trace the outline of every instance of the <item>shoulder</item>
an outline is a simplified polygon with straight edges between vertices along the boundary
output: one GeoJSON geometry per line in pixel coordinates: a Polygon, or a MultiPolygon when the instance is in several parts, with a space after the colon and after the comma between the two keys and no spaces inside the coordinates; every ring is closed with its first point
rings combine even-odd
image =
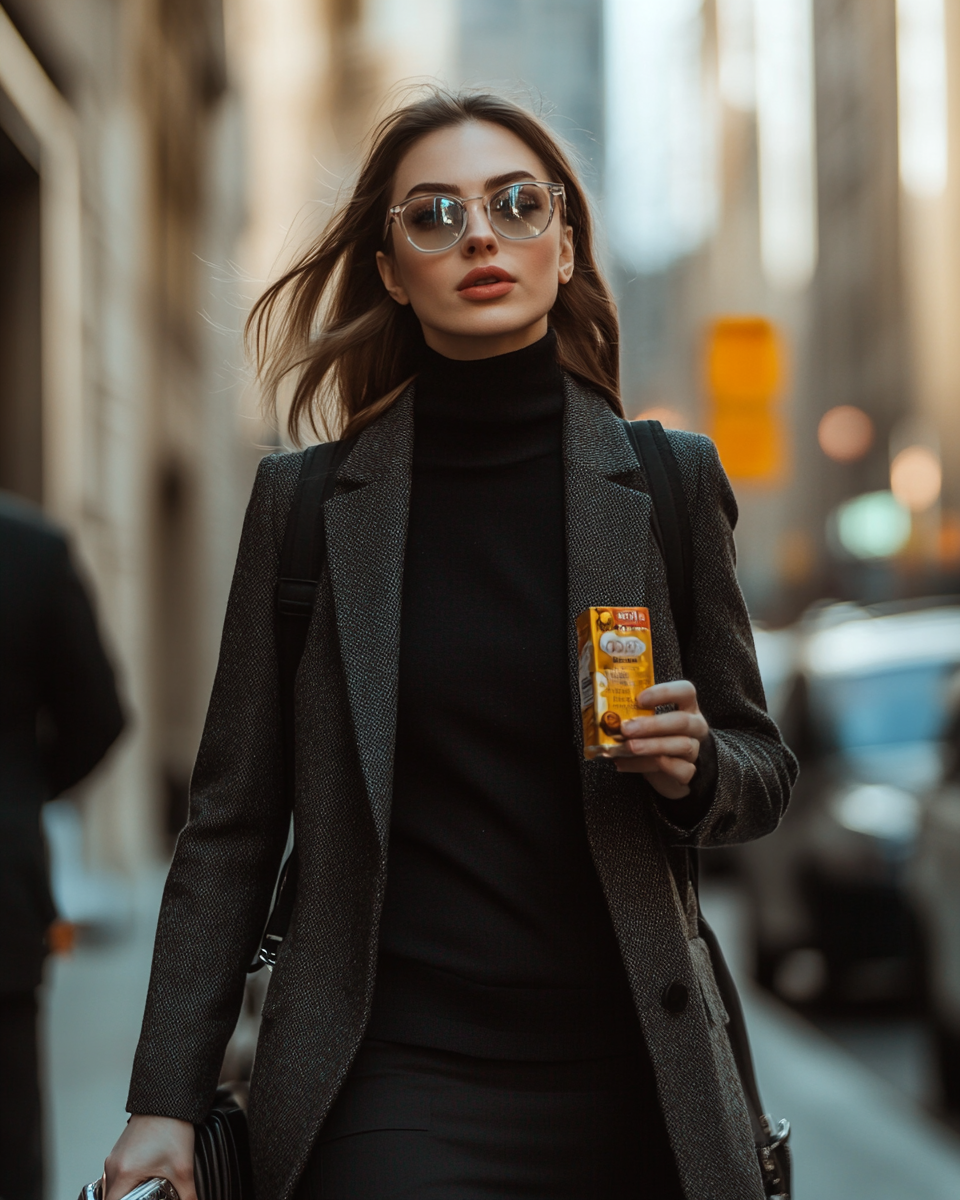
{"type": "Polygon", "coordinates": [[[286,524],[303,470],[311,461],[318,466],[322,463],[329,464],[341,442],[328,442],[314,445],[292,452],[276,452],[266,455],[259,463],[248,509],[248,520],[258,515],[272,522],[273,538],[282,540],[286,524]]]}
{"type": "Polygon", "coordinates": [[[67,538],[65,532],[45,515],[39,507],[10,493],[0,492],[0,530],[5,536],[32,542],[39,546],[46,546],[52,549],[59,549],[66,545],[67,538]]]}
{"type": "Polygon", "coordinates": [[[0,493],[0,559],[6,563],[16,564],[16,573],[21,585],[28,579],[39,585],[70,572],[71,566],[68,535],[36,506],[7,493],[0,493]]]}
{"type": "Polygon", "coordinates": [[[716,445],[707,435],[681,430],[665,430],[665,433],[678,464],[692,514],[701,515],[707,507],[711,510],[721,509],[732,526],[736,524],[738,516],[737,502],[720,460],[716,445]]]}
{"type": "Polygon", "coordinates": [[[700,472],[704,459],[716,454],[715,446],[711,439],[705,435],[680,429],[668,429],[664,431],[681,468],[685,467],[700,472]]]}
{"type": "Polygon", "coordinates": [[[269,453],[260,459],[257,469],[254,490],[263,488],[280,489],[295,487],[309,448],[296,451],[277,451],[269,453]]]}
{"type": "Polygon", "coordinates": [[[277,545],[282,541],[284,530],[306,454],[306,450],[290,452],[273,452],[261,458],[258,464],[244,522],[245,532],[250,535],[255,530],[259,531],[258,537],[266,537],[277,545]]]}

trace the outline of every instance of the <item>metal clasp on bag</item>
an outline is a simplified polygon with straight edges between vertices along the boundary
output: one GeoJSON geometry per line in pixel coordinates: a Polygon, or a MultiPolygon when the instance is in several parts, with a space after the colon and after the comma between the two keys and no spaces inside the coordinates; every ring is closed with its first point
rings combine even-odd
{"type": "Polygon", "coordinates": [[[775,1131],[770,1117],[765,1114],[759,1120],[764,1133],[770,1140],[757,1148],[765,1194],[771,1200],[790,1200],[788,1186],[790,1157],[789,1140],[791,1129],[789,1121],[781,1118],[775,1131]]]}
{"type": "MultiPolygon", "coordinates": [[[[125,1196],[121,1200],[179,1200],[179,1196],[176,1190],[168,1180],[157,1177],[141,1183],[125,1196]]],[[[105,1192],[105,1181],[102,1176],[101,1179],[87,1185],[82,1191],[78,1200],[103,1200],[105,1192]]]]}
{"type": "Polygon", "coordinates": [[[256,966],[266,965],[271,971],[276,964],[284,938],[280,935],[265,933],[256,960],[256,966]]]}

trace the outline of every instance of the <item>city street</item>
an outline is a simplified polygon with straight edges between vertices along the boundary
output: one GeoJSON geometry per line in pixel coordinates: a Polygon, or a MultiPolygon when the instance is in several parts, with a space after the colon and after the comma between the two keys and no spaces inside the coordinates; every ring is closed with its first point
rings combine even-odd
{"type": "MultiPolygon", "coordinates": [[[[796,1199],[801,1200],[953,1200],[960,1194],[960,1140],[925,1113],[907,1092],[924,1092],[921,1040],[906,1025],[871,1031],[858,1026],[859,1039],[847,1034],[858,1057],[779,1004],[750,990],[744,997],[764,1102],[775,1117],[788,1116],[794,1129],[796,1199]]],[[[163,877],[156,873],[141,880],[134,896],[134,930],[126,940],[78,949],[72,957],[51,963],[47,1015],[49,1036],[50,1122],[52,1176],[48,1200],[75,1200],[83,1184],[98,1174],[104,1156],[123,1127],[126,1089],[147,984],[152,935],[163,877]]],[[[739,904],[735,891],[711,890],[704,904],[734,964],[738,961],[739,904]]]]}
{"type": "MultiPolygon", "coordinates": [[[[917,0],[0,0],[0,932],[1,1200],[76,1200],[122,1132],[167,859],[188,818],[199,747],[209,820],[183,882],[192,896],[226,897],[261,841],[250,816],[295,794],[301,861],[333,863],[345,889],[295,945],[306,997],[355,986],[352,971],[370,953],[368,913],[349,889],[369,868],[354,805],[364,793],[392,866],[382,948],[399,962],[394,989],[381,978],[382,1037],[436,1020],[455,1046],[550,1054],[576,1036],[564,994],[514,1018],[496,989],[456,983],[602,982],[609,931],[583,870],[579,809],[561,805],[526,743],[560,779],[571,746],[560,676],[573,665],[583,752],[651,754],[624,722],[647,710],[646,687],[689,676],[719,748],[716,818],[704,819],[704,906],[740,983],[764,1105],[793,1126],[794,1200],[960,1200],[960,210],[960,0],[917,0]],[[42,1181],[31,998],[39,986],[46,1143],[42,1181]],[[224,859],[209,832],[230,819],[237,857],[224,859]],[[570,657],[564,631],[575,599],[585,637],[570,657]],[[781,833],[751,848],[731,844],[770,831],[793,791],[781,833]]],[[[703,1155],[698,1200],[750,1188],[706,1135],[721,1137],[730,1084],[706,1086],[715,1064],[695,1038],[674,1135],[678,1158],[703,1155]]],[[[635,854],[651,913],[672,914],[671,879],[606,816],[593,846],[604,893],[635,854]]],[[[684,1010],[691,992],[653,970],[676,928],[614,914],[642,940],[655,1006],[684,1010]]],[[[668,747],[689,756],[708,734],[685,695],[668,747]]],[[[256,1040],[252,1003],[223,1071],[245,1075],[256,1040]]],[[[298,1061],[323,1073],[308,1027],[298,1061]]],[[[387,1192],[400,1189],[392,1160],[382,1157],[387,1192]]],[[[580,1166],[590,1155],[551,1126],[580,1166]]],[[[614,1122],[604,1166],[618,1162],[614,1122]]]]}

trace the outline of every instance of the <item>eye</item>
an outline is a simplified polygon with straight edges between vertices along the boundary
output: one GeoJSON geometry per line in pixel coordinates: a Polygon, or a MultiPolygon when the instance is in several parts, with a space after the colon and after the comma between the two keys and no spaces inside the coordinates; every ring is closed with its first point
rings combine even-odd
{"type": "Polygon", "coordinates": [[[423,230],[435,229],[440,226],[454,226],[458,224],[457,205],[448,198],[440,196],[425,196],[415,200],[406,207],[405,214],[406,221],[410,226],[423,230]]]}
{"type": "Polygon", "coordinates": [[[539,188],[529,185],[513,185],[503,189],[494,196],[491,207],[493,211],[506,220],[525,220],[532,214],[540,211],[544,206],[544,199],[539,188]]]}

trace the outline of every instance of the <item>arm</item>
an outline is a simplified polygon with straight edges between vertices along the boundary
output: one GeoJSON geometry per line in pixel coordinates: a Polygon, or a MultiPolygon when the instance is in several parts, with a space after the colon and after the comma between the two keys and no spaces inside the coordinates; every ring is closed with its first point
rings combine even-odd
{"type": "Polygon", "coordinates": [[[645,773],[662,799],[657,807],[670,842],[700,846],[722,845],[747,841],[773,831],[784,812],[797,771],[796,761],[766,711],[749,619],[736,576],[733,531],[737,517],[736,502],[712,442],[696,435],[672,434],[690,507],[694,544],[693,566],[694,620],[685,665],[691,681],[659,684],[646,694],[651,706],[675,702],[679,711],[652,718],[639,718],[625,726],[636,758],[617,760],[619,769],[645,773]]]}
{"type": "Polygon", "coordinates": [[[178,841],[163,897],[142,1031],[134,1063],[128,1106],[130,1112],[197,1122],[204,1118],[217,1082],[224,1049],[235,1024],[242,999],[246,967],[252,959],[263,925],[288,831],[289,809],[283,793],[277,659],[274,634],[274,592],[283,528],[301,462],[298,456],[271,456],[261,463],[244,523],[236,568],[227,609],[217,673],[191,787],[189,820],[178,841]]]}
{"type": "Polygon", "coordinates": [[[52,794],[56,796],[81,780],[98,764],[123,729],[124,719],[116,688],[113,670],[101,643],[91,601],[72,562],[66,540],[58,536],[53,548],[49,582],[46,588],[48,607],[45,623],[48,639],[45,649],[48,666],[45,713],[52,727],[44,752],[44,763],[52,794]]]}

